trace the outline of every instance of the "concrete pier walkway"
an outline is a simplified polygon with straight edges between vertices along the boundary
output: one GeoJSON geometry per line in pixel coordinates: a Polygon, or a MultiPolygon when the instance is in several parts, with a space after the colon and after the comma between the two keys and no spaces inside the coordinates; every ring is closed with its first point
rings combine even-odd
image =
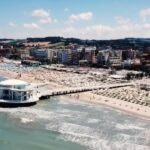
{"type": "Polygon", "coordinates": [[[122,84],[118,84],[104,85],[100,86],[86,87],[80,87],[82,88],[73,87],[65,88],[61,89],[63,88],[59,89],[49,90],[50,89],[40,91],[39,95],[39,99],[41,99],[48,98],[52,96],[63,95],[77,93],[90,91],[102,89],[115,88],[121,87],[132,86],[135,84],[131,83],[124,83],[122,84]]]}

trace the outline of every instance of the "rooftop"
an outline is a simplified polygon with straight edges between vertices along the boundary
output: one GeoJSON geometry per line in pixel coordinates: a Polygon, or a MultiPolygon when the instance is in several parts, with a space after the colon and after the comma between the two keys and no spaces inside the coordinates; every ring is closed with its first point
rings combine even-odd
{"type": "Polygon", "coordinates": [[[0,86],[11,86],[24,85],[28,85],[28,83],[24,81],[15,79],[7,79],[9,80],[5,80],[0,82],[0,86]]]}

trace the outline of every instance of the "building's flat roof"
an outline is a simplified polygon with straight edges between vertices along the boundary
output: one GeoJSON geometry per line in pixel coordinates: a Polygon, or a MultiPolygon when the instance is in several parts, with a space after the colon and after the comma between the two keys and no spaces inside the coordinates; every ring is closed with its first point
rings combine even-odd
{"type": "Polygon", "coordinates": [[[24,81],[15,79],[7,79],[9,80],[5,80],[1,82],[0,81],[0,86],[9,86],[22,85],[28,85],[28,83],[24,81]]]}
{"type": "Polygon", "coordinates": [[[121,75],[120,75],[111,75],[110,78],[119,79],[121,79],[125,77],[121,75]]]}

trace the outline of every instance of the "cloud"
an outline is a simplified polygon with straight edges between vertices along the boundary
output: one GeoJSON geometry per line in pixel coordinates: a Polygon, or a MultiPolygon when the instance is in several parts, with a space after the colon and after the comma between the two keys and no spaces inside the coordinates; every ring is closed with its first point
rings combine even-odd
{"type": "Polygon", "coordinates": [[[32,24],[27,24],[23,26],[29,29],[39,29],[37,30],[28,30],[28,32],[16,32],[16,34],[12,33],[3,32],[1,35],[2,37],[2,35],[6,37],[7,36],[6,33],[9,34],[9,39],[11,36],[16,38],[27,37],[31,36],[30,37],[34,36],[35,37],[39,37],[54,36],[54,35],[66,37],[72,37],[86,39],[115,39],[129,37],[137,37],[146,38],[150,37],[150,23],[135,23],[131,22],[128,24],[117,24],[114,26],[107,25],[103,24],[99,24],[88,26],[82,27],[74,27],[74,25],[66,26],[58,28],[55,28],[51,29],[47,27],[41,30],[40,29],[42,28],[39,28],[32,24]]]}
{"type": "Polygon", "coordinates": [[[54,22],[55,24],[55,19],[53,20],[50,15],[49,12],[45,11],[47,10],[42,9],[38,9],[33,11],[32,12],[32,17],[34,17],[38,18],[39,23],[44,24],[50,24],[54,22]]]}
{"type": "Polygon", "coordinates": [[[23,23],[23,27],[31,29],[39,29],[40,27],[35,23],[25,23],[24,25],[23,23]]]}
{"type": "Polygon", "coordinates": [[[72,26],[69,27],[59,31],[61,33],[58,33],[62,35],[61,36],[69,37],[73,37],[87,39],[104,39],[109,36],[110,36],[113,31],[113,28],[109,26],[101,25],[103,24],[98,24],[98,25],[83,27],[85,28],[76,28],[72,26]]]}
{"type": "Polygon", "coordinates": [[[126,24],[130,23],[130,19],[129,18],[125,18],[121,16],[117,16],[113,18],[117,21],[117,23],[121,25],[122,24],[126,24]]]}
{"type": "Polygon", "coordinates": [[[52,23],[52,18],[51,17],[47,17],[47,18],[40,19],[40,23],[47,24],[52,23]]]}
{"type": "Polygon", "coordinates": [[[54,35],[59,34],[57,35],[68,37],[73,37],[85,39],[115,39],[129,37],[141,37],[145,38],[150,37],[150,23],[134,23],[130,21],[128,24],[118,24],[114,26],[113,26],[108,25],[100,24],[89,26],[84,27],[80,28],[79,28],[72,26],[63,28],[65,29],[55,30],[55,31],[54,35]]]}
{"type": "Polygon", "coordinates": [[[85,28],[85,33],[92,33],[90,34],[94,33],[100,35],[108,33],[111,33],[113,30],[113,28],[109,26],[100,24],[99,25],[89,26],[85,28]]]}
{"type": "MultiPolygon", "coordinates": [[[[108,24],[101,24],[101,23],[93,25],[86,25],[83,27],[74,25],[73,23],[77,21],[88,21],[92,19],[94,13],[88,12],[77,14],[72,14],[69,18],[70,24],[66,25],[68,26],[63,26],[63,25],[58,27],[56,26],[52,29],[47,26],[43,26],[41,29],[38,24],[34,23],[26,23],[22,26],[29,29],[40,29],[38,30],[28,30],[28,33],[24,32],[19,32],[15,34],[14,35],[13,31],[16,32],[16,30],[12,30],[12,36],[21,37],[21,36],[25,37],[32,36],[38,37],[39,36],[43,37],[48,36],[55,36],[53,35],[68,37],[73,37],[85,39],[115,39],[129,37],[133,37],[150,38],[150,22],[147,21],[149,16],[148,9],[146,11],[142,10],[139,15],[143,18],[141,19],[146,18],[146,22],[141,21],[137,22],[134,21],[134,22],[130,19],[122,16],[118,16],[114,17],[114,18],[116,22],[113,26],[108,24]]],[[[56,19],[52,19],[49,13],[48,17],[41,17],[37,18],[40,24],[51,23],[56,23],[59,21],[56,19]]],[[[2,35],[6,35],[7,31],[0,31],[4,34],[0,34],[2,35]]],[[[14,26],[15,24],[11,22],[10,21],[10,26],[14,26]]],[[[7,34],[10,35],[10,33],[7,34]]]]}
{"type": "Polygon", "coordinates": [[[150,8],[146,9],[143,9],[140,13],[141,18],[142,16],[143,21],[146,21],[149,17],[150,19],[150,8]]]}
{"type": "MultiPolygon", "coordinates": [[[[17,32],[14,30],[15,31],[11,33],[6,31],[2,31],[1,36],[19,38],[24,37],[22,38],[29,37],[39,37],[54,36],[54,35],[66,37],[72,37],[86,39],[115,39],[129,37],[137,37],[146,38],[150,37],[150,23],[134,23],[130,22],[130,24],[123,25],[117,24],[114,26],[107,25],[103,24],[100,24],[82,27],[83,28],[75,27],[72,25],[59,28],[54,28],[52,29],[48,28],[44,28],[44,30],[28,30],[28,32],[17,32]]],[[[31,25],[26,25],[24,26],[30,29],[34,29],[30,27],[32,26],[31,25]]]]}
{"type": "Polygon", "coordinates": [[[88,21],[92,19],[93,15],[93,13],[91,12],[83,12],[85,13],[75,14],[77,15],[73,14],[69,17],[69,21],[67,22],[71,23],[74,23],[76,21],[88,21]]]}
{"type": "Polygon", "coordinates": [[[32,12],[32,16],[35,17],[45,18],[49,17],[49,14],[46,10],[42,9],[38,9],[36,10],[35,10],[32,12]]]}
{"type": "Polygon", "coordinates": [[[9,22],[9,26],[14,27],[15,27],[17,26],[18,25],[12,22],[9,22]]]}

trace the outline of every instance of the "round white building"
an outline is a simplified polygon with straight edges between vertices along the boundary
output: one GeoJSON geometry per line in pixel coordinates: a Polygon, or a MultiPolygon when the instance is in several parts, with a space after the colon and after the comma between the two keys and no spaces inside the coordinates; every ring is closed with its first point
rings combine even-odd
{"type": "Polygon", "coordinates": [[[20,106],[24,104],[31,104],[36,102],[38,100],[34,100],[34,95],[33,97],[34,91],[33,87],[32,89],[30,85],[30,84],[24,81],[15,79],[6,79],[8,80],[1,81],[0,84],[0,103],[3,104],[9,104],[20,105],[20,106]]]}

